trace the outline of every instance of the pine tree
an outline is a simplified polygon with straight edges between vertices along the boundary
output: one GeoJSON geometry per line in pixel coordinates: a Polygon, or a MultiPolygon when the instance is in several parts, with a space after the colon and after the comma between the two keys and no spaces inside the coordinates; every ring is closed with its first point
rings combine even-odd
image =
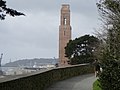
{"type": "Polygon", "coordinates": [[[7,14],[9,14],[11,16],[16,17],[14,16],[26,15],[22,13],[10,8],[7,8],[6,3],[6,1],[2,0],[0,0],[0,19],[3,20],[4,20],[7,14]]]}

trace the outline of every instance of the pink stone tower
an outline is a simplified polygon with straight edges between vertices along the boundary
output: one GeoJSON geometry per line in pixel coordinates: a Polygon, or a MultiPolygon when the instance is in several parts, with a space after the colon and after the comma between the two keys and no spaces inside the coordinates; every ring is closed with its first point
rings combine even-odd
{"type": "Polygon", "coordinates": [[[61,10],[60,22],[59,31],[59,64],[63,66],[65,65],[69,65],[68,64],[67,60],[68,62],[68,58],[65,57],[65,48],[67,44],[69,41],[70,39],[71,41],[71,33],[70,18],[70,6],[67,4],[63,4],[61,10]]]}

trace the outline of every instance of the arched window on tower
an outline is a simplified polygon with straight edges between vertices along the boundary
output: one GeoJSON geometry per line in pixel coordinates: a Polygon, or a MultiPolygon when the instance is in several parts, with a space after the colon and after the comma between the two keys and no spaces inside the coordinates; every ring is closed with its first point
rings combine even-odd
{"type": "Polygon", "coordinates": [[[67,24],[67,20],[64,16],[64,19],[63,24],[66,25],[67,24]]]}

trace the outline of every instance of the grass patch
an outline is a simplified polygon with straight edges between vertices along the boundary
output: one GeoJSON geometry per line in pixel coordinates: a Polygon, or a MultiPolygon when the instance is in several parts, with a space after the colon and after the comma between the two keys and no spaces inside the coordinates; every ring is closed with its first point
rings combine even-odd
{"type": "Polygon", "coordinates": [[[100,85],[100,84],[98,80],[96,80],[93,84],[93,90],[103,90],[99,87],[100,85]]]}

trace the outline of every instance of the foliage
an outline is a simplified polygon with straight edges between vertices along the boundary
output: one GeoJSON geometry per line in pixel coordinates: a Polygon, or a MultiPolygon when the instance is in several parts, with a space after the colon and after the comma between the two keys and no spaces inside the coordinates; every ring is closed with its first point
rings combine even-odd
{"type": "Polygon", "coordinates": [[[119,62],[112,60],[107,60],[105,64],[104,62],[103,69],[103,70],[99,78],[99,79],[101,86],[102,90],[120,90],[120,67],[119,62]]]}
{"type": "Polygon", "coordinates": [[[104,48],[99,52],[103,52],[100,55],[102,56],[98,59],[101,59],[101,62],[103,67],[103,71],[100,76],[99,79],[101,86],[102,90],[120,90],[120,64],[119,66],[120,58],[120,47],[119,49],[120,45],[120,0],[99,0],[99,2],[97,4],[100,15],[104,25],[103,26],[103,30],[107,30],[106,39],[103,44],[104,44],[104,48]]]}
{"type": "Polygon", "coordinates": [[[6,5],[6,1],[2,0],[0,0],[0,19],[3,20],[5,19],[6,15],[6,14],[10,14],[9,15],[14,17],[15,16],[26,15],[22,13],[17,11],[10,8],[7,8],[6,5]]]}
{"type": "Polygon", "coordinates": [[[66,58],[67,56],[70,60],[70,64],[78,64],[85,63],[89,63],[93,62],[94,58],[94,52],[96,48],[99,43],[99,42],[98,38],[97,38],[93,36],[87,35],[83,35],[85,36],[80,36],[82,37],[77,38],[74,40],[70,40],[66,47],[65,46],[65,50],[66,58]]]}
{"type": "Polygon", "coordinates": [[[96,80],[93,84],[93,90],[103,90],[100,88],[100,84],[99,80],[96,80]]]}
{"type": "Polygon", "coordinates": [[[120,24],[119,26],[120,22],[120,1],[118,0],[100,0],[99,4],[98,2],[97,4],[99,12],[101,16],[101,18],[104,24],[103,28],[104,32],[106,30],[107,32],[107,36],[105,37],[107,37],[105,41],[106,45],[105,44],[105,49],[106,47],[109,54],[110,54],[109,56],[114,60],[119,60],[120,58],[120,47],[119,49],[120,45],[120,24]]]}

